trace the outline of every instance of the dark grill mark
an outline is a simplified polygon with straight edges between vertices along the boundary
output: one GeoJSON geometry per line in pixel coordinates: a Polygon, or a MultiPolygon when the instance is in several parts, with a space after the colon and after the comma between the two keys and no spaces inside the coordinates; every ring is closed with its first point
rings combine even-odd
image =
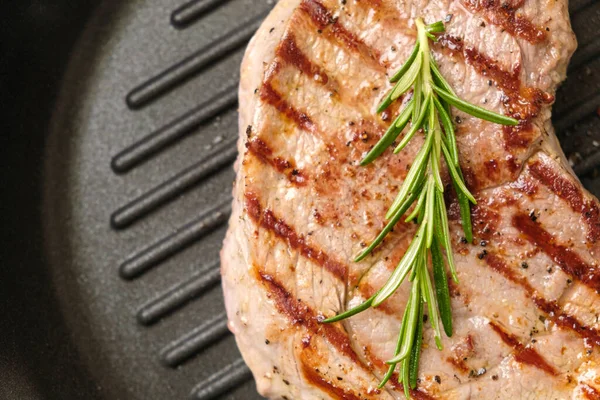
{"type": "MultiPolygon", "coordinates": [[[[255,268],[256,277],[266,288],[269,298],[273,299],[279,312],[288,317],[292,324],[304,326],[314,336],[321,336],[341,353],[366,372],[372,373],[372,365],[383,371],[387,369],[387,364],[367,351],[369,366],[361,361],[353,349],[347,333],[330,324],[321,324],[320,321],[325,318],[297,299],[279,282],[273,277],[255,268]]],[[[341,399],[361,399],[357,397],[339,397],[343,395],[350,396],[354,395],[333,386],[319,374],[314,375],[315,371],[307,375],[307,371],[302,370],[306,378],[316,385],[341,399]]],[[[420,390],[410,390],[414,400],[435,400],[435,398],[420,390]]],[[[402,390],[402,385],[398,383],[398,375],[394,374],[390,382],[395,389],[402,390]]]]}
{"type": "Polygon", "coordinates": [[[319,82],[326,84],[329,82],[329,78],[326,72],[324,71],[318,66],[312,63],[308,58],[298,47],[295,38],[292,34],[287,34],[279,45],[277,51],[277,55],[285,62],[296,67],[302,72],[310,76],[319,82]]]}
{"type": "Polygon", "coordinates": [[[364,0],[356,3],[365,3],[367,4],[371,7],[376,9],[377,8],[382,7],[383,0],[364,0]]]}
{"type": "Polygon", "coordinates": [[[306,185],[308,179],[305,173],[298,169],[296,169],[294,163],[278,157],[273,158],[271,149],[264,141],[259,138],[255,138],[246,142],[246,146],[250,153],[254,155],[262,162],[272,166],[279,172],[287,176],[288,180],[292,183],[298,186],[302,186],[306,185]]]}
{"type": "Polygon", "coordinates": [[[534,295],[535,292],[533,288],[529,283],[526,278],[518,274],[512,269],[505,264],[503,260],[496,255],[492,253],[488,253],[488,255],[485,259],[486,263],[495,271],[503,276],[510,281],[519,285],[524,288],[527,295],[530,296],[534,295]]]}
{"type": "Polygon", "coordinates": [[[267,80],[260,89],[260,96],[262,100],[276,108],[279,112],[283,114],[300,128],[311,133],[315,131],[315,125],[308,115],[296,109],[291,105],[276,91],[268,80],[267,80]]]}
{"type": "Polygon", "coordinates": [[[473,12],[482,12],[488,22],[501,27],[512,35],[523,39],[533,44],[536,44],[546,40],[547,36],[545,31],[541,28],[536,26],[524,16],[517,11],[523,4],[525,0],[519,0],[512,4],[506,0],[462,0],[463,4],[473,12]]]}
{"type": "Polygon", "coordinates": [[[517,337],[507,332],[501,327],[493,322],[489,323],[492,328],[500,337],[504,343],[513,348],[515,360],[523,364],[530,365],[545,371],[551,375],[558,375],[554,368],[547,363],[533,348],[524,346],[517,337]]]}
{"type": "Polygon", "coordinates": [[[324,268],[344,282],[346,282],[348,271],[347,267],[341,263],[333,259],[321,250],[309,245],[304,237],[296,233],[293,227],[287,225],[283,219],[277,218],[271,210],[263,210],[259,200],[253,193],[246,193],[246,208],[249,215],[256,223],[287,242],[290,247],[300,252],[303,256],[324,268]]]}
{"type": "Polygon", "coordinates": [[[499,171],[498,168],[498,162],[494,159],[484,162],[487,171],[487,175],[491,177],[497,176],[499,171]]]}
{"type": "Polygon", "coordinates": [[[384,68],[379,61],[380,56],[376,51],[364,43],[351,32],[345,29],[325,6],[317,0],[303,0],[299,8],[307,14],[318,28],[320,33],[330,35],[350,49],[362,55],[367,60],[371,61],[372,64],[380,69],[384,68]]]}
{"type": "Polygon", "coordinates": [[[538,191],[538,186],[535,181],[534,181],[527,176],[522,173],[516,181],[511,183],[510,187],[530,196],[535,195],[538,191]]]}
{"type": "Polygon", "coordinates": [[[520,80],[520,65],[513,72],[504,71],[496,61],[482,54],[475,49],[469,47],[464,50],[464,54],[467,61],[481,75],[490,78],[504,94],[503,102],[508,111],[509,115],[519,120],[520,124],[515,127],[507,126],[503,127],[505,146],[508,150],[512,148],[526,148],[531,144],[532,136],[532,121],[539,113],[545,104],[550,104],[554,101],[554,97],[537,88],[531,87],[522,87],[520,80]]]}
{"type": "MultiPolygon", "coordinates": [[[[429,394],[423,391],[418,389],[414,390],[411,389],[410,392],[411,398],[415,400],[435,400],[436,398],[429,394]]],[[[401,384],[396,385],[397,382],[399,377],[397,373],[395,373],[391,380],[393,380],[393,386],[399,390],[403,390],[401,384]]]]}
{"type": "Polygon", "coordinates": [[[550,316],[552,322],[554,322],[557,326],[574,331],[583,338],[587,340],[591,344],[595,344],[596,346],[600,346],[600,332],[593,328],[585,326],[582,324],[574,317],[565,313],[555,301],[549,301],[539,297],[534,297],[533,300],[537,307],[550,316]]]}
{"type": "Polygon", "coordinates": [[[600,210],[598,204],[592,200],[586,201],[581,188],[541,162],[537,161],[528,166],[531,174],[554,193],[569,204],[572,210],[580,213],[588,225],[588,240],[595,242],[600,238],[600,210]]]}
{"type": "Polygon", "coordinates": [[[273,277],[257,269],[258,279],[267,289],[268,296],[273,300],[279,312],[288,317],[292,324],[304,326],[310,332],[314,335],[319,335],[323,337],[342,354],[366,370],[368,370],[366,366],[362,363],[352,348],[350,340],[345,332],[339,329],[336,325],[330,324],[321,324],[320,320],[324,319],[304,303],[295,298],[284,286],[273,277]]]}
{"type": "Polygon", "coordinates": [[[596,389],[586,384],[581,385],[581,390],[586,399],[591,400],[600,400],[600,392],[596,389]]]}
{"type": "Polygon", "coordinates": [[[473,231],[478,239],[491,240],[497,231],[500,221],[500,215],[495,211],[484,205],[477,205],[472,207],[472,221],[473,231]]]}
{"type": "Polygon", "coordinates": [[[502,259],[493,253],[489,253],[485,260],[488,266],[508,280],[522,287],[527,297],[531,298],[538,309],[547,314],[549,319],[558,326],[565,329],[569,329],[576,333],[583,338],[600,347],[600,332],[590,327],[584,326],[574,317],[565,313],[555,301],[549,301],[538,295],[537,293],[525,278],[515,273],[511,268],[506,265],[502,259]]]}
{"type": "Polygon", "coordinates": [[[539,248],[546,254],[566,273],[574,277],[597,292],[600,292],[600,272],[597,266],[590,265],[583,261],[572,249],[560,244],[556,243],[556,239],[552,235],[542,228],[540,224],[532,220],[530,215],[520,214],[513,217],[513,225],[520,230],[528,241],[539,248]]]}
{"type": "Polygon", "coordinates": [[[469,358],[475,354],[474,338],[469,334],[459,341],[452,347],[451,352],[452,356],[447,358],[446,361],[448,362],[460,371],[465,374],[469,374],[472,369],[468,366],[467,362],[469,358]]]}
{"type": "Polygon", "coordinates": [[[362,398],[355,395],[354,394],[334,385],[330,379],[326,379],[312,367],[301,361],[300,364],[302,373],[308,382],[330,395],[332,399],[345,400],[363,400],[362,398]]]}
{"type": "Polygon", "coordinates": [[[460,359],[453,357],[448,357],[446,360],[457,369],[462,372],[466,374],[469,373],[470,369],[466,364],[465,360],[464,359],[460,359]]]}

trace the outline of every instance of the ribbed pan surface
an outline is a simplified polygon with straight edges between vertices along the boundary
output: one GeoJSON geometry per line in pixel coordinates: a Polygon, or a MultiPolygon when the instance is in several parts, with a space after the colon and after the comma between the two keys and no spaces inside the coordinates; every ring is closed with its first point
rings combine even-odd
{"type": "MultiPolygon", "coordinates": [[[[230,194],[234,175],[231,165],[236,155],[238,70],[246,43],[274,3],[266,0],[140,0],[132,1],[106,1],[97,7],[72,53],[53,118],[52,130],[45,147],[44,234],[52,282],[70,335],[86,368],[90,371],[99,399],[258,399],[251,377],[227,329],[220,282],[218,254],[230,211],[230,194]]],[[[570,9],[580,46],[555,107],[555,122],[565,149],[588,188],[600,195],[600,179],[595,178],[600,160],[600,38],[594,33],[600,24],[600,2],[593,0],[572,0],[570,9]]]]}

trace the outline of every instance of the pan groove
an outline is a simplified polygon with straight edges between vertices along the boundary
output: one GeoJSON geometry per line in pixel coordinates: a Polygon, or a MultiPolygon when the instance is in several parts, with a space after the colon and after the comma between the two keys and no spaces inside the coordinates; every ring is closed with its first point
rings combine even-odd
{"type": "Polygon", "coordinates": [[[196,386],[192,391],[190,395],[190,400],[212,400],[244,383],[252,378],[251,372],[245,364],[242,358],[240,358],[211,376],[207,379],[196,386]]]}
{"type": "Polygon", "coordinates": [[[593,0],[570,0],[569,3],[569,10],[571,14],[573,16],[580,11],[590,5],[595,1],[593,0]]]}
{"type": "Polygon", "coordinates": [[[230,109],[237,105],[237,83],[219,92],[203,103],[171,121],[159,129],[131,145],[113,157],[111,164],[113,171],[117,173],[124,173],[129,171],[152,156],[192,131],[209,120],[230,109]]]}
{"type": "Polygon", "coordinates": [[[195,220],[181,227],[174,233],[167,236],[146,248],[122,263],[119,269],[122,278],[128,280],[135,279],[160,263],[200,240],[214,230],[226,223],[231,212],[231,199],[227,199],[223,203],[208,211],[195,220]]]}
{"type": "Polygon", "coordinates": [[[226,312],[224,312],[215,316],[184,336],[178,339],[164,349],[161,353],[161,361],[168,367],[175,368],[213,344],[229,335],[226,312]]]}
{"type": "Polygon", "coordinates": [[[124,229],[170,201],[217,172],[232,164],[237,155],[236,138],[232,138],[227,141],[215,151],[200,161],[185,169],[117,210],[111,217],[111,225],[116,229],[124,229]]]}
{"type": "Polygon", "coordinates": [[[595,95],[600,93],[600,82],[593,82],[592,75],[600,73],[600,59],[596,59],[569,73],[569,82],[582,83],[575,85],[566,85],[562,86],[557,95],[558,103],[555,108],[553,113],[557,116],[559,120],[573,109],[578,108],[593,100],[595,95]]]}
{"type": "Polygon", "coordinates": [[[181,29],[185,28],[202,17],[206,14],[220,6],[230,1],[231,0],[192,0],[182,5],[172,12],[170,20],[172,25],[176,28],[181,29]]]}
{"type": "Polygon", "coordinates": [[[574,55],[569,66],[569,73],[580,68],[582,66],[589,62],[590,63],[597,61],[600,55],[600,38],[596,38],[596,39],[589,43],[583,46],[580,46],[577,51],[574,55]]]}
{"type": "Polygon", "coordinates": [[[583,102],[574,106],[567,111],[560,114],[554,125],[558,132],[565,131],[586,117],[595,113],[598,108],[598,104],[600,104],[600,93],[597,94],[587,99],[583,102]]]}
{"type": "Polygon", "coordinates": [[[211,65],[217,62],[227,56],[232,52],[241,48],[248,42],[261,23],[265,16],[265,13],[253,18],[242,25],[230,31],[218,39],[184,59],[180,61],[136,87],[126,96],[126,102],[129,108],[136,110],[139,109],[193,77],[211,65]]]}
{"type": "Polygon", "coordinates": [[[220,268],[220,263],[218,260],[202,268],[190,278],[172,287],[142,307],[137,314],[137,319],[140,324],[147,326],[151,325],[173,313],[204,294],[211,288],[217,285],[221,281],[220,268]]]}

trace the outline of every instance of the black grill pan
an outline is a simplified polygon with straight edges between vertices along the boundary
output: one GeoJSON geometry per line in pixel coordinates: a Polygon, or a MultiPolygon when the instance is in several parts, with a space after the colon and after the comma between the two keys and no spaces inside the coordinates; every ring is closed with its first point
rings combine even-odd
{"type": "MultiPolygon", "coordinates": [[[[238,69],[245,45],[275,2],[264,0],[105,0],[25,0],[0,3],[0,107],[2,135],[2,233],[0,265],[0,399],[233,399],[246,400],[261,399],[227,329],[220,284],[218,254],[230,211],[230,192],[234,176],[231,166],[236,154],[238,69]]],[[[594,30],[600,23],[600,3],[593,0],[571,1],[572,20],[581,45],[559,94],[554,119],[567,154],[587,187],[600,196],[600,158],[600,41],[594,30]]]]}

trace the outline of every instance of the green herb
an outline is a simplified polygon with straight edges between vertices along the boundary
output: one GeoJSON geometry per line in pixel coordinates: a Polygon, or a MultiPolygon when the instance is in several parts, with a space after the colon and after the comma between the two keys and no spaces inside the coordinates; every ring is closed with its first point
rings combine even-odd
{"type": "Polygon", "coordinates": [[[379,305],[389,298],[408,277],[412,286],[401,324],[395,355],[388,363],[390,367],[379,387],[383,387],[392,376],[399,364],[399,381],[403,384],[406,396],[410,398],[410,390],[417,386],[418,366],[422,343],[423,316],[425,304],[437,348],[442,349],[440,321],[447,336],[452,336],[453,332],[450,297],[446,271],[446,264],[454,281],[458,282],[454,260],[444,193],[444,183],[441,175],[442,155],[458,199],[463,229],[467,241],[472,242],[471,204],[476,204],[475,198],[466,186],[460,164],[456,136],[450,113],[450,106],[481,119],[504,125],[518,125],[517,120],[484,109],[459,99],[441,74],[430,51],[429,40],[437,41],[435,34],[446,31],[441,21],[427,26],[419,17],[415,22],[418,33],[417,42],[406,63],[389,81],[396,84],[377,109],[380,114],[412,88],[412,97],[380,140],[360,163],[364,166],[372,162],[391,146],[410,123],[410,127],[394,150],[394,154],[402,151],[419,131],[424,130],[425,141],[418,153],[397,196],[386,215],[388,224],[369,246],[356,257],[356,262],[363,260],[378,246],[412,206],[414,208],[404,221],[416,221],[419,226],[418,230],[400,262],[384,286],[377,291],[375,295],[360,305],[325,321],[329,323],[342,320],[379,305]],[[429,271],[428,265],[432,265],[433,281],[429,271]]]}

